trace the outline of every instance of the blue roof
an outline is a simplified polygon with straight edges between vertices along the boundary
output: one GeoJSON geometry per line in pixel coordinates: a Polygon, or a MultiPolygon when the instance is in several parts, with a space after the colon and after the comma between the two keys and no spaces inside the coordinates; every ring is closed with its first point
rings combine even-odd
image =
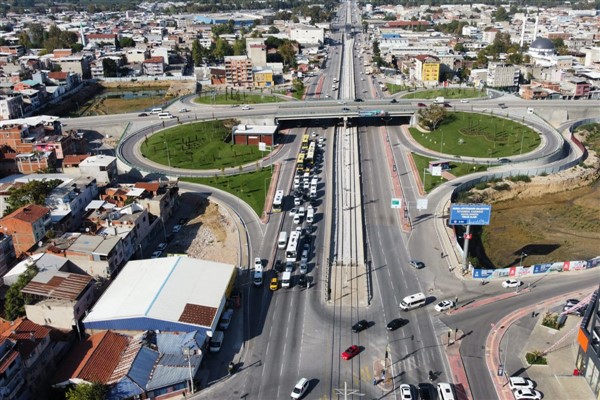
{"type": "Polygon", "coordinates": [[[35,86],[40,84],[40,82],[35,80],[27,79],[29,80],[25,80],[21,81],[21,82],[30,86],[35,86]]]}
{"type": "Polygon", "coordinates": [[[180,334],[164,333],[158,333],[156,336],[156,343],[160,353],[166,353],[177,354],[182,352],[182,348],[188,348],[194,350],[201,349],[206,339],[205,333],[200,331],[194,331],[180,334]]]}
{"type": "MultiPolygon", "coordinates": [[[[154,390],[173,385],[179,382],[185,382],[188,378],[189,380],[190,372],[187,358],[182,353],[178,354],[164,354],[161,358],[153,373],[151,381],[147,384],[147,391],[154,390]]],[[[202,355],[192,355],[190,362],[192,369],[192,375],[194,376],[199,368],[202,360],[202,355]]]]}
{"type": "Polygon", "coordinates": [[[140,349],[127,375],[131,379],[141,387],[145,387],[149,381],[152,374],[152,371],[160,355],[158,352],[144,346],[140,349]]]}
{"type": "Polygon", "coordinates": [[[397,33],[386,33],[381,35],[382,37],[382,39],[396,39],[401,38],[401,35],[397,33]]]}
{"type": "Polygon", "coordinates": [[[119,400],[132,397],[143,394],[144,392],[143,388],[141,388],[133,382],[126,376],[118,381],[117,383],[111,386],[109,393],[106,400],[119,400]]]}

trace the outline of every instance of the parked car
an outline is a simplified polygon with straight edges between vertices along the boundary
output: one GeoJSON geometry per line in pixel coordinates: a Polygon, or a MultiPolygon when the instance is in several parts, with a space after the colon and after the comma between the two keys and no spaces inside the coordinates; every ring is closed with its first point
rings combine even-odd
{"type": "Polygon", "coordinates": [[[258,257],[254,259],[254,267],[255,269],[259,268],[258,269],[262,268],[262,259],[258,257]]]}
{"type": "Polygon", "coordinates": [[[162,251],[158,250],[159,251],[154,251],[151,256],[152,259],[158,258],[162,255],[162,251]]]}
{"type": "Polygon", "coordinates": [[[341,358],[345,360],[349,360],[356,356],[356,355],[360,353],[360,348],[356,345],[352,345],[344,351],[341,355],[341,358]]]}
{"type": "Polygon", "coordinates": [[[166,249],[167,245],[167,243],[163,243],[165,242],[161,243],[157,246],[157,250],[164,251],[166,249]]]}
{"type": "Polygon", "coordinates": [[[387,324],[386,329],[389,331],[393,331],[400,328],[408,323],[408,320],[400,318],[397,318],[392,320],[387,324]]]}
{"type": "Polygon", "coordinates": [[[433,400],[434,398],[432,394],[435,389],[434,388],[432,384],[426,383],[419,383],[418,387],[418,391],[420,399],[421,400],[433,400]]]}
{"type": "Polygon", "coordinates": [[[401,384],[400,387],[400,399],[405,400],[413,400],[412,392],[411,389],[410,385],[406,384],[401,384]]]}
{"type": "Polygon", "coordinates": [[[452,308],[453,306],[454,308],[454,302],[450,300],[445,300],[440,302],[435,306],[435,310],[439,312],[443,312],[452,308]]]}
{"type": "Polygon", "coordinates": [[[513,391],[513,394],[516,400],[541,400],[542,398],[542,393],[536,390],[523,388],[525,389],[518,389],[513,391]]]}
{"type": "Polygon", "coordinates": [[[527,378],[520,377],[516,376],[518,377],[510,377],[509,380],[509,386],[511,390],[526,389],[534,389],[535,385],[535,383],[531,380],[527,378]]]}
{"type": "Polygon", "coordinates": [[[368,328],[369,324],[368,321],[364,320],[361,320],[352,326],[352,332],[354,333],[358,333],[368,328]]]}
{"type": "Polygon", "coordinates": [[[505,288],[513,288],[521,286],[522,282],[518,280],[514,279],[510,279],[502,282],[502,286],[505,288]]]}
{"type": "Polygon", "coordinates": [[[182,226],[180,225],[175,225],[172,230],[174,234],[175,233],[178,233],[182,228],[182,226]]]}
{"type": "Polygon", "coordinates": [[[298,286],[306,288],[308,284],[308,279],[306,274],[301,274],[298,279],[298,286]]]}

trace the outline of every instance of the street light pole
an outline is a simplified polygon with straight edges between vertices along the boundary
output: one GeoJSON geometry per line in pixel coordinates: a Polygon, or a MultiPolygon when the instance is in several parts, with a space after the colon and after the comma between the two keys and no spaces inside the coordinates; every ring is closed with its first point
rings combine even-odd
{"type": "Polygon", "coordinates": [[[189,370],[190,386],[190,391],[193,395],[194,391],[194,387],[192,371],[191,364],[191,355],[193,354],[193,350],[191,348],[187,347],[183,349],[183,353],[187,358],[189,370]]]}
{"type": "Polygon", "coordinates": [[[523,258],[529,256],[525,253],[523,252],[521,252],[520,259],[520,264],[518,265],[523,266],[523,258]]]}

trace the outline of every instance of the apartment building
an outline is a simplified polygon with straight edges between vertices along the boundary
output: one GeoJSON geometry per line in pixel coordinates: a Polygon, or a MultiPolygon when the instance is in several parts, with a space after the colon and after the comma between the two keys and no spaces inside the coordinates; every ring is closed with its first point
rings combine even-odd
{"type": "Polygon", "coordinates": [[[0,232],[0,277],[5,275],[16,258],[12,237],[4,233],[0,232]]]}
{"type": "Polygon", "coordinates": [[[488,63],[487,86],[490,87],[496,88],[505,87],[517,87],[519,80],[520,72],[518,67],[510,64],[499,63],[493,62],[488,63]]]}
{"type": "Polygon", "coordinates": [[[151,57],[147,59],[142,62],[143,69],[143,73],[147,75],[153,76],[164,75],[164,60],[162,56],[158,56],[156,57],[151,57]]]}
{"type": "Polygon", "coordinates": [[[93,277],[109,278],[117,273],[119,269],[127,260],[124,256],[123,249],[123,244],[119,236],[103,235],[78,234],[72,236],[73,240],[69,240],[61,244],[57,242],[51,250],[57,255],[66,257],[74,263],[82,271],[93,277]]]}
{"type": "Polygon", "coordinates": [[[8,400],[27,400],[31,398],[31,393],[25,379],[25,374],[22,359],[18,349],[18,341],[0,336],[0,398],[8,400]]]}
{"type": "Polygon", "coordinates": [[[21,255],[29,252],[31,248],[38,245],[38,243],[43,241],[46,233],[51,225],[50,209],[44,206],[32,204],[20,208],[0,219],[0,231],[12,237],[14,247],[17,257],[21,255]]]}
{"type": "Polygon", "coordinates": [[[0,120],[8,120],[23,117],[23,98],[20,93],[16,93],[12,95],[0,95],[0,120]]]}
{"type": "Polygon", "coordinates": [[[96,179],[96,182],[100,185],[106,184],[117,178],[117,168],[116,157],[104,155],[97,155],[88,157],[79,163],[79,169],[82,175],[86,176],[90,176],[96,179]]]}
{"type": "Polygon", "coordinates": [[[415,79],[420,82],[426,86],[432,86],[437,85],[439,81],[440,71],[440,61],[436,57],[425,55],[421,55],[414,58],[415,66],[415,79]]]}
{"type": "Polygon", "coordinates": [[[252,60],[246,56],[226,56],[224,59],[227,85],[239,87],[253,87],[252,60]]]}
{"type": "Polygon", "coordinates": [[[51,216],[53,228],[57,232],[77,231],[81,226],[87,205],[98,196],[98,189],[95,178],[84,175],[76,179],[70,179],[63,181],[63,183],[57,187],[46,197],[45,204],[51,211],[51,216]]]}

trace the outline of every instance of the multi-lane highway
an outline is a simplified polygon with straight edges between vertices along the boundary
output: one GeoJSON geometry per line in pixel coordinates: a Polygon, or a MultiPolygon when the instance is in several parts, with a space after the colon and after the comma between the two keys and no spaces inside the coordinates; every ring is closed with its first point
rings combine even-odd
{"type": "MultiPolygon", "coordinates": [[[[423,152],[401,134],[397,126],[357,126],[350,117],[340,126],[325,128],[294,128],[286,131],[286,142],[271,160],[281,164],[277,188],[286,192],[283,212],[270,214],[268,223],[263,225],[251,209],[232,196],[215,190],[181,183],[186,190],[201,190],[232,209],[244,223],[248,241],[245,264],[258,256],[267,263],[267,283],[275,273],[273,269],[276,259],[285,263],[286,251],[276,247],[279,231],[303,230],[301,247],[309,245],[308,288],[298,285],[299,274],[298,265],[293,266],[292,288],[270,292],[268,284],[257,288],[250,285],[247,269],[241,275],[244,302],[241,328],[243,345],[235,357],[239,369],[232,377],[226,377],[227,351],[217,356],[207,355],[209,386],[198,393],[198,398],[233,398],[276,399],[288,397],[295,383],[303,376],[311,381],[306,398],[335,398],[345,386],[373,399],[394,392],[400,383],[416,384],[427,381],[429,371],[434,371],[437,381],[453,382],[441,337],[451,328],[473,333],[465,340],[465,351],[470,358],[465,364],[469,377],[478,381],[472,388],[476,398],[495,398],[480,352],[491,322],[496,321],[521,298],[448,317],[433,310],[432,303],[457,296],[466,301],[500,293],[502,289],[458,279],[448,271],[447,261],[439,255],[447,251],[438,224],[450,187],[441,187],[428,196],[429,208],[418,212],[414,206],[420,194],[406,153],[412,151],[423,152]],[[318,196],[312,201],[302,200],[301,206],[313,205],[316,212],[314,224],[294,223],[291,213],[297,154],[301,151],[301,135],[314,131],[312,138],[323,137],[322,162],[317,162],[312,175],[318,178],[318,196]],[[394,185],[400,185],[408,219],[416,222],[411,230],[403,229],[402,215],[390,207],[394,185]],[[428,298],[426,307],[404,312],[397,307],[403,297],[418,292],[424,292],[428,298]],[[340,355],[349,345],[357,345],[361,352],[350,360],[343,360],[340,355]],[[359,334],[350,330],[356,322],[365,319],[369,326],[359,334]],[[387,330],[385,325],[400,317],[406,324],[394,330],[387,330]],[[426,266],[419,270],[410,266],[410,259],[422,260],[426,266]],[[390,166],[387,154],[394,160],[396,172],[390,166]]],[[[284,105],[259,105],[245,112],[249,116],[265,115],[306,117],[333,114],[339,118],[366,109],[418,109],[414,101],[399,99],[395,105],[384,99],[378,82],[365,73],[360,52],[364,40],[357,6],[350,2],[342,2],[332,35],[326,69],[307,82],[307,101],[284,105]]],[[[107,125],[132,123],[119,147],[119,159],[144,170],[166,175],[199,175],[203,172],[175,170],[150,163],[140,155],[138,146],[144,136],[162,128],[162,124],[133,114],[96,117],[67,120],[69,128],[92,128],[107,125]]],[[[544,135],[544,144],[533,154],[522,155],[520,160],[541,159],[561,148],[562,139],[541,122],[525,115],[544,135]]],[[[214,118],[240,117],[239,110],[226,107],[202,107],[188,103],[193,112],[178,115],[181,122],[214,118]]],[[[569,285],[561,285],[556,277],[547,276],[543,286],[524,300],[532,302],[586,285],[585,279],[573,279],[569,285]]],[[[498,99],[488,99],[454,106],[456,110],[486,112],[497,107],[498,99]]],[[[502,101],[510,108],[525,110],[530,102],[511,97],[502,101]]],[[[566,109],[581,107],[570,100],[563,103],[566,109]]]]}

